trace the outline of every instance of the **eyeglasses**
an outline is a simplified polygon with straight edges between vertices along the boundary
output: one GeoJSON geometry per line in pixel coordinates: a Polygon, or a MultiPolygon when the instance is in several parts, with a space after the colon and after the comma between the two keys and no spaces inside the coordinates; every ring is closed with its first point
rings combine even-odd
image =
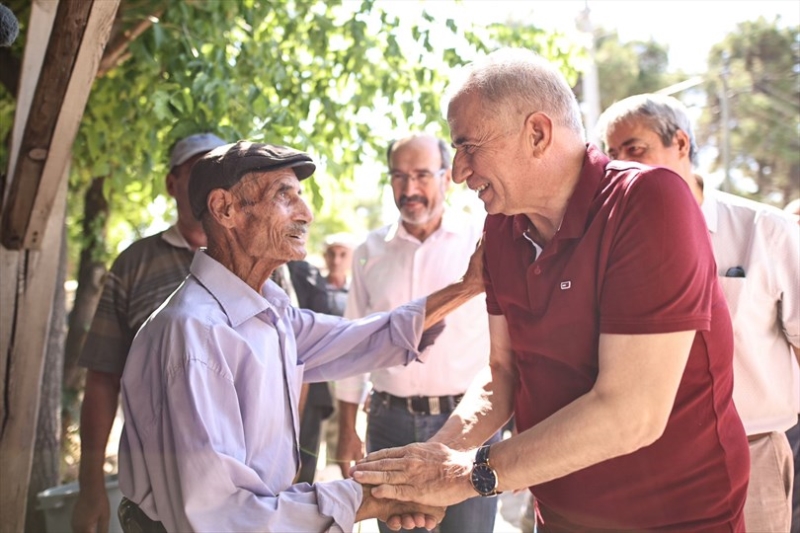
{"type": "Polygon", "coordinates": [[[443,168],[433,172],[426,170],[415,171],[411,173],[405,173],[397,171],[393,171],[389,173],[389,177],[392,183],[405,184],[413,180],[417,182],[421,187],[430,184],[433,179],[441,177],[447,170],[443,168]]]}

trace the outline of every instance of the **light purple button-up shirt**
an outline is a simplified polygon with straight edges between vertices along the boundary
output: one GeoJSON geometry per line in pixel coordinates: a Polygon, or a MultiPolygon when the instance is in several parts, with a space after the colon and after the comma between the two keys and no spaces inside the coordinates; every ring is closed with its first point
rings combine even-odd
{"type": "Polygon", "coordinates": [[[418,357],[424,319],[424,298],[389,313],[375,314],[357,322],[295,309],[279,287],[269,280],[259,294],[203,251],[196,253],[188,279],[147,321],[133,341],[122,379],[122,402],[126,421],[119,449],[120,488],[123,494],[170,531],[350,531],[362,499],[362,487],[351,480],[292,485],[298,466],[298,400],[302,382],[334,380],[373,369],[411,362],[418,357]]]}

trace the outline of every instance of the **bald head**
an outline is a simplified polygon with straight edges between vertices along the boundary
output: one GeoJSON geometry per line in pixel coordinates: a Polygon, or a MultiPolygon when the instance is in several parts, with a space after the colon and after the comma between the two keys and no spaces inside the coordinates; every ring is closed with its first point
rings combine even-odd
{"type": "Polygon", "coordinates": [[[395,152],[401,148],[411,145],[428,149],[432,151],[438,151],[441,158],[441,164],[439,168],[445,169],[449,169],[451,164],[451,155],[448,145],[442,140],[432,135],[423,133],[417,133],[392,141],[389,145],[387,151],[387,163],[390,170],[392,169],[393,163],[392,159],[395,152]]]}

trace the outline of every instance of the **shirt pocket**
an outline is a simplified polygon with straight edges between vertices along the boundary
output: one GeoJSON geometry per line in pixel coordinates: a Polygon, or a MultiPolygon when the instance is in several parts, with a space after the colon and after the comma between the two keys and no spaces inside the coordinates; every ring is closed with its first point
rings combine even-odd
{"type": "Polygon", "coordinates": [[[305,371],[305,363],[298,363],[294,367],[294,374],[293,378],[294,378],[293,386],[298,393],[298,399],[299,397],[299,391],[303,383],[303,379],[305,371]]]}
{"type": "Polygon", "coordinates": [[[746,293],[746,278],[736,277],[726,277],[722,276],[718,278],[727,303],[732,320],[735,319],[739,309],[740,301],[744,301],[746,293]]]}

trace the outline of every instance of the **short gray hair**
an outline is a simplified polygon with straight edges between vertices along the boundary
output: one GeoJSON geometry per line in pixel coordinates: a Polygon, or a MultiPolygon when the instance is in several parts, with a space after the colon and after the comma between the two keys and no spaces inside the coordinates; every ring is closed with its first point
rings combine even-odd
{"type": "Polygon", "coordinates": [[[451,94],[451,99],[461,94],[476,92],[485,99],[485,104],[502,116],[508,116],[513,113],[524,115],[538,111],[544,112],[558,124],[574,131],[584,137],[584,130],[579,106],[575,95],[561,72],[551,63],[531,51],[523,49],[502,48],[491,53],[467,67],[465,81],[451,94]]]}
{"type": "MultiPolygon", "coordinates": [[[[424,137],[429,137],[429,135],[420,133],[415,133],[403,138],[391,140],[387,148],[386,155],[387,165],[391,170],[392,164],[392,156],[397,143],[404,142],[417,138],[424,137]]],[[[437,137],[435,138],[441,157],[441,169],[450,169],[452,159],[450,149],[445,141],[437,137]]]]}
{"type": "Polygon", "coordinates": [[[610,130],[622,123],[632,120],[642,121],[654,132],[658,135],[665,147],[671,146],[675,134],[679,129],[686,133],[690,141],[690,160],[693,165],[697,165],[697,156],[698,148],[686,107],[678,100],[670,96],[655,94],[641,94],[626,98],[611,105],[600,117],[597,124],[598,137],[607,148],[607,137],[610,130]]]}

